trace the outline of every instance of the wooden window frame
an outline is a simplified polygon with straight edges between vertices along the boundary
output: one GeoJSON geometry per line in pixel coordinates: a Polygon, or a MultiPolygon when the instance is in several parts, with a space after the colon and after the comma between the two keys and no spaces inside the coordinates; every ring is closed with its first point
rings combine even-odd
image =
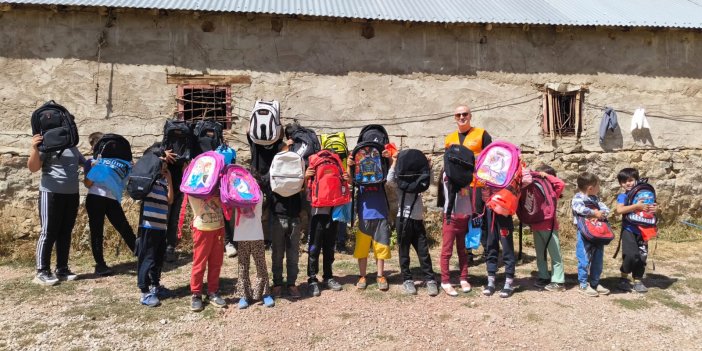
{"type": "MultiPolygon", "coordinates": [[[[178,118],[181,120],[185,120],[185,102],[184,98],[186,90],[204,90],[225,91],[225,121],[223,124],[224,129],[231,129],[232,125],[232,110],[231,87],[227,85],[194,84],[185,84],[181,85],[178,85],[177,93],[178,111],[178,118]]],[[[194,122],[200,119],[192,119],[194,122]]]]}
{"type": "Polygon", "coordinates": [[[543,95],[543,115],[542,128],[544,135],[548,135],[553,140],[557,137],[574,137],[579,138],[582,131],[582,115],[584,95],[583,89],[565,92],[561,92],[547,88],[543,95]],[[565,97],[571,97],[571,107],[569,115],[562,113],[560,99],[565,97]],[[574,119],[572,123],[572,129],[566,129],[567,120],[564,120],[568,115],[574,119]]]}

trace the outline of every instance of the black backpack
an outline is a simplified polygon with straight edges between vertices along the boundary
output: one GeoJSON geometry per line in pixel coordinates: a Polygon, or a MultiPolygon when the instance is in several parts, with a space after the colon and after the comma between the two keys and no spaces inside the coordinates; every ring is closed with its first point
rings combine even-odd
{"type": "Polygon", "coordinates": [[[170,150],[176,154],[176,162],[181,163],[188,161],[193,157],[193,136],[191,129],[185,121],[171,119],[167,119],[164,126],[162,146],[163,150],[170,150]]]}
{"type": "Polygon", "coordinates": [[[431,170],[429,162],[426,156],[420,150],[414,149],[406,149],[399,152],[395,166],[395,171],[397,186],[402,192],[400,208],[400,222],[404,227],[404,219],[405,193],[414,193],[415,196],[409,210],[410,216],[419,196],[418,194],[428,190],[430,184],[431,170]]]}
{"type": "Polygon", "coordinates": [[[93,157],[96,159],[101,157],[104,158],[115,158],[130,162],[132,161],[132,153],[130,143],[123,136],[116,134],[104,134],[93,147],[93,157]]]}
{"type": "Polygon", "coordinates": [[[304,159],[306,167],[309,164],[308,160],[311,155],[315,154],[321,150],[321,145],[315,132],[311,129],[300,126],[296,126],[290,133],[289,138],[293,140],[293,144],[291,145],[289,150],[298,154],[304,159]]]}
{"type": "Polygon", "coordinates": [[[197,155],[192,156],[196,156],[203,152],[216,150],[220,145],[224,144],[223,127],[221,123],[211,120],[199,120],[193,129],[196,146],[197,155]],[[206,134],[212,131],[215,136],[211,137],[206,134]]]}
{"type": "Polygon", "coordinates": [[[444,171],[448,179],[448,203],[446,213],[446,221],[450,222],[453,209],[458,191],[470,185],[473,179],[473,174],[475,166],[475,158],[473,152],[469,149],[462,145],[452,144],[446,150],[444,156],[444,171]]]}
{"type": "Polygon", "coordinates": [[[74,116],[64,107],[58,104],[54,101],[50,100],[33,112],[31,119],[32,135],[40,134],[43,138],[42,142],[38,147],[39,151],[46,153],[59,151],[58,158],[62,154],[63,150],[76,146],[79,141],[79,137],[77,127],[74,120],[74,116]]]}
{"type": "MultiPolygon", "coordinates": [[[[128,179],[127,187],[127,191],[131,198],[135,200],[143,200],[150,192],[154,184],[158,178],[161,172],[161,165],[163,161],[160,158],[163,150],[160,144],[156,143],[147,149],[142,156],[133,167],[128,179]]],[[[169,186],[173,186],[171,183],[169,186]]]]}
{"type": "Polygon", "coordinates": [[[387,131],[382,125],[372,124],[364,126],[360,133],[358,138],[357,143],[368,142],[375,142],[380,144],[384,147],[385,145],[389,143],[389,137],[387,131]]]}

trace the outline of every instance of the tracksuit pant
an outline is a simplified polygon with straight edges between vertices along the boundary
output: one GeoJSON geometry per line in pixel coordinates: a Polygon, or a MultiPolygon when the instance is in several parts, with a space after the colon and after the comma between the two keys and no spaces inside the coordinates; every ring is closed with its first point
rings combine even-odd
{"type": "Polygon", "coordinates": [[[332,266],[334,261],[334,250],[336,234],[336,225],[330,214],[318,214],[311,217],[310,222],[310,227],[308,257],[308,282],[318,282],[317,275],[319,268],[319,258],[321,252],[323,255],[323,279],[325,280],[333,278],[332,266]]]}
{"type": "Polygon", "coordinates": [[[396,229],[398,232],[399,258],[402,276],[403,280],[413,280],[412,274],[410,270],[410,247],[413,247],[417,254],[423,275],[424,281],[431,281],[435,280],[435,274],[433,270],[427,240],[426,231],[423,220],[417,220],[409,218],[404,219],[403,224],[398,217],[396,221],[396,229]]]}
{"type": "Polygon", "coordinates": [[[93,194],[88,194],[86,198],[86,206],[89,222],[90,231],[91,249],[97,267],[105,267],[106,263],[104,259],[103,248],[105,215],[110,222],[121,236],[133,254],[134,251],[136,238],[132,229],[127,220],[120,203],[113,199],[93,194]]]}
{"type": "Polygon", "coordinates": [[[198,229],[193,229],[193,263],[190,286],[193,295],[198,295],[203,293],[203,278],[207,270],[207,279],[208,293],[216,293],[219,289],[219,280],[224,254],[224,228],[211,231],[202,231],[198,229]]]}
{"type": "Polygon", "coordinates": [[[620,268],[620,272],[627,274],[631,273],[633,278],[639,280],[643,278],[645,271],[648,252],[648,244],[642,239],[641,235],[637,235],[627,230],[621,230],[622,250],[622,264],[620,268]]]}
{"type": "Polygon", "coordinates": [[[56,254],[57,270],[61,270],[68,269],[68,261],[70,249],[72,231],[77,217],[79,202],[79,194],[64,194],[42,191],[40,191],[39,206],[39,213],[41,229],[36,248],[36,267],[38,271],[45,270],[50,270],[51,256],[54,245],[56,246],[56,254]]]}
{"type": "Polygon", "coordinates": [[[514,226],[511,217],[503,216],[495,214],[492,210],[487,209],[484,217],[487,222],[488,233],[486,247],[487,252],[486,265],[488,276],[496,276],[498,269],[498,257],[501,245],[506,278],[514,278],[516,265],[516,258],[514,250],[514,243],[513,236],[514,226]]]}

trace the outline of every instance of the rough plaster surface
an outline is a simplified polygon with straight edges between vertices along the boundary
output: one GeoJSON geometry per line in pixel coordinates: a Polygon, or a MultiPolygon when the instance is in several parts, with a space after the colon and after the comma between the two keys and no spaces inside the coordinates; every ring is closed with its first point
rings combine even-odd
{"type": "Polygon", "coordinates": [[[477,26],[403,25],[377,22],[372,40],[360,36],[362,23],[284,19],[281,33],[271,30],[270,18],[219,14],[170,13],[158,16],[141,11],[114,11],[112,21],[92,10],[56,12],[34,8],[21,8],[0,14],[0,118],[4,122],[0,135],[0,211],[7,225],[23,233],[36,225],[36,197],[38,177],[24,169],[29,143],[29,115],[45,100],[54,99],[75,113],[85,152],[88,134],[95,131],[116,132],[128,137],[137,153],[160,138],[163,121],[176,112],[176,85],[166,84],[167,74],[250,74],[252,85],[232,85],[233,128],[226,137],[246,162],[248,154],[244,133],[248,111],[256,98],[280,99],[285,122],[294,118],[320,132],[345,130],[352,145],[360,128],[367,123],[384,123],[396,143],[433,153],[439,166],[444,136],[454,129],[451,113],[456,104],[466,103],[474,108],[474,125],[486,128],[495,138],[509,140],[523,147],[527,158],[550,162],[571,185],[579,171],[595,171],[605,180],[604,195],[611,200],[616,188],[615,171],[632,164],[654,179],[667,215],[699,215],[701,198],[699,186],[702,142],[702,60],[702,32],[691,31],[567,28],[561,32],[549,27],[523,28],[495,26],[491,32],[477,26]],[[586,86],[582,137],[551,140],[541,134],[541,94],[538,88],[547,82],[586,86]],[[621,128],[608,135],[603,145],[598,142],[597,130],[604,104],[617,108],[621,128]],[[632,135],[628,130],[632,111],[640,106],[646,108],[652,130],[632,135]],[[215,25],[211,33],[200,29],[205,20],[215,25]],[[102,32],[106,42],[97,50],[102,32]]]}

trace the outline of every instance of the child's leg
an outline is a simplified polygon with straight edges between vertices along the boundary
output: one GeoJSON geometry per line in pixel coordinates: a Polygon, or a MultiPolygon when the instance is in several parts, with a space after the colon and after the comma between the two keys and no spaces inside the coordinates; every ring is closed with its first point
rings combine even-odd
{"type": "Polygon", "coordinates": [[[263,296],[270,295],[270,290],[268,282],[268,274],[265,257],[265,245],[262,240],[252,242],[252,254],[256,268],[256,280],[254,284],[252,298],[255,300],[260,300],[263,296]]]}
{"type": "Polygon", "coordinates": [[[496,221],[499,228],[498,234],[500,239],[500,243],[502,247],[502,254],[505,270],[506,279],[510,280],[514,278],[516,266],[516,256],[514,250],[513,229],[512,218],[504,216],[496,216],[496,221]]]}
{"type": "MultiPolygon", "coordinates": [[[[299,248],[301,227],[299,218],[292,218],[290,222],[290,235],[286,239],[286,257],[287,285],[295,285],[299,272],[299,248]]],[[[344,224],[342,223],[338,225],[344,224]]]]}
{"type": "Polygon", "coordinates": [[[604,246],[601,245],[593,247],[592,254],[590,270],[590,287],[596,288],[599,284],[601,275],[603,268],[604,246]]]}
{"type": "Polygon", "coordinates": [[[106,198],[106,214],[108,219],[123,239],[126,244],[133,253],[135,249],[135,242],[136,238],[132,229],[125,215],[120,203],[115,200],[106,198]]]}
{"type": "Polygon", "coordinates": [[[111,200],[107,198],[93,194],[88,194],[85,201],[85,205],[89,223],[91,251],[97,267],[105,267],[106,263],[104,259],[103,249],[104,227],[104,221],[107,210],[106,200],[111,200]]]}
{"type": "Polygon", "coordinates": [[[335,243],[336,227],[335,222],[332,221],[330,215],[327,215],[326,222],[323,231],[323,241],[322,245],[323,255],[323,279],[326,280],[333,278],[333,272],[332,268],[335,257],[334,258],[335,250],[335,243]]]}
{"type": "Polygon", "coordinates": [[[211,246],[208,255],[208,277],[207,281],[208,285],[208,293],[211,294],[219,292],[219,284],[221,268],[223,263],[224,251],[224,228],[219,229],[208,233],[211,246]]]}
{"type": "Polygon", "coordinates": [[[354,258],[357,258],[359,267],[359,275],[363,277],[367,275],[367,259],[371,245],[373,240],[372,236],[362,232],[359,224],[359,228],[356,230],[355,239],[354,258]]]}
{"type": "Polygon", "coordinates": [[[488,234],[485,248],[487,252],[486,263],[486,269],[489,277],[495,277],[498,270],[498,261],[500,237],[500,231],[496,218],[491,210],[487,210],[484,217],[484,222],[487,222],[488,230],[488,234]]]}
{"type": "Polygon", "coordinates": [[[581,287],[586,287],[588,283],[588,274],[589,276],[588,268],[590,261],[585,243],[580,232],[578,232],[576,242],[576,257],[578,261],[578,280],[581,287]]]}
{"type": "Polygon", "coordinates": [[[155,263],[155,255],[151,233],[150,233],[149,229],[140,228],[140,235],[138,239],[139,245],[137,271],[137,285],[142,293],[148,293],[152,281],[150,274],[155,263]]]}
{"type": "Polygon", "coordinates": [[[203,279],[207,264],[209,247],[208,248],[207,233],[194,228],[193,233],[193,262],[190,285],[192,294],[195,295],[201,295],[203,292],[203,279]]]}
{"type": "Polygon", "coordinates": [[[56,194],[56,196],[60,198],[61,216],[61,227],[56,241],[57,263],[57,270],[68,269],[68,262],[72,235],[73,227],[74,227],[78,211],[79,203],[79,194],[56,194]]]}
{"type": "Polygon", "coordinates": [[[631,274],[637,265],[639,259],[636,257],[639,256],[639,249],[636,238],[636,235],[629,231],[622,228],[621,235],[622,263],[620,267],[620,272],[626,274],[631,274]]]}
{"type": "Polygon", "coordinates": [[[548,245],[548,253],[551,258],[552,265],[552,269],[551,282],[554,283],[564,284],[565,280],[564,275],[564,269],[563,262],[561,254],[560,243],[558,233],[555,229],[548,245]]]}
{"type": "Polygon", "coordinates": [[[154,243],[154,253],[155,259],[153,268],[150,273],[151,280],[153,285],[158,286],[160,285],[160,282],[163,264],[165,257],[167,243],[166,232],[165,230],[149,230],[150,234],[154,243]]]}
{"type": "Polygon", "coordinates": [[[648,253],[648,245],[640,236],[636,238],[639,252],[637,264],[633,270],[633,278],[636,280],[640,280],[643,278],[645,271],[648,253]]]}
{"type": "Polygon", "coordinates": [[[41,227],[40,234],[37,242],[36,255],[36,268],[38,271],[43,270],[50,271],[51,254],[58,235],[61,222],[59,210],[54,194],[50,192],[40,191],[39,206],[39,216],[41,227]]]}
{"type": "Polygon", "coordinates": [[[546,242],[550,234],[550,230],[546,231],[533,231],[533,236],[536,258],[537,263],[538,275],[539,279],[551,279],[548,269],[547,260],[545,255],[544,257],[544,251],[546,246],[546,242]]]}
{"type": "Polygon", "coordinates": [[[307,271],[308,275],[308,282],[314,282],[318,281],[317,276],[319,269],[319,257],[321,249],[323,234],[323,224],[320,218],[324,216],[319,214],[311,217],[308,232],[309,230],[308,247],[308,267],[307,271]]]}
{"type": "Polygon", "coordinates": [[[249,274],[249,270],[251,250],[251,241],[238,241],[238,278],[236,288],[237,294],[239,298],[251,299],[251,284],[249,274]]]}
{"type": "Polygon", "coordinates": [[[273,286],[281,286],[283,282],[283,260],[285,255],[286,241],[286,236],[288,228],[288,218],[271,213],[270,224],[271,222],[271,238],[272,242],[271,246],[272,254],[272,264],[273,286]]]}
{"type": "MultiPolygon", "coordinates": [[[[376,258],[377,272],[377,276],[384,276],[384,266],[385,260],[389,260],[391,257],[391,251],[389,246],[380,243],[373,240],[372,246],[373,244],[374,257],[376,258]]],[[[409,255],[409,247],[408,249],[408,257],[409,255]]]]}
{"type": "Polygon", "coordinates": [[[337,235],[336,242],[337,240],[337,245],[341,246],[345,245],[346,241],[347,233],[347,227],[345,222],[337,222],[337,235]]]}
{"type": "Polygon", "coordinates": [[[397,238],[399,250],[399,262],[403,281],[412,280],[412,275],[410,269],[410,258],[409,251],[411,245],[414,245],[416,250],[416,237],[411,219],[407,218],[404,221],[404,225],[399,218],[396,221],[397,238]]]}
{"type": "Polygon", "coordinates": [[[423,221],[419,220],[410,220],[410,223],[413,228],[413,234],[411,237],[411,245],[415,248],[424,277],[425,281],[431,281],[435,280],[435,274],[433,270],[428,245],[425,226],[423,221]]]}
{"type": "MultiPolygon", "coordinates": [[[[442,228],[442,245],[440,261],[441,271],[441,283],[446,284],[450,283],[450,277],[449,262],[452,256],[454,243],[461,234],[462,232],[464,237],[467,229],[469,218],[457,218],[454,216],[449,223],[445,218],[442,228]]],[[[466,277],[467,275],[467,258],[465,252],[465,243],[463,243],[463,253],[459,250],[457,253],[459,257],[459,264],[461,267],[461,275],[463,275],[463,269],[465,265],[466,277]]]]}

